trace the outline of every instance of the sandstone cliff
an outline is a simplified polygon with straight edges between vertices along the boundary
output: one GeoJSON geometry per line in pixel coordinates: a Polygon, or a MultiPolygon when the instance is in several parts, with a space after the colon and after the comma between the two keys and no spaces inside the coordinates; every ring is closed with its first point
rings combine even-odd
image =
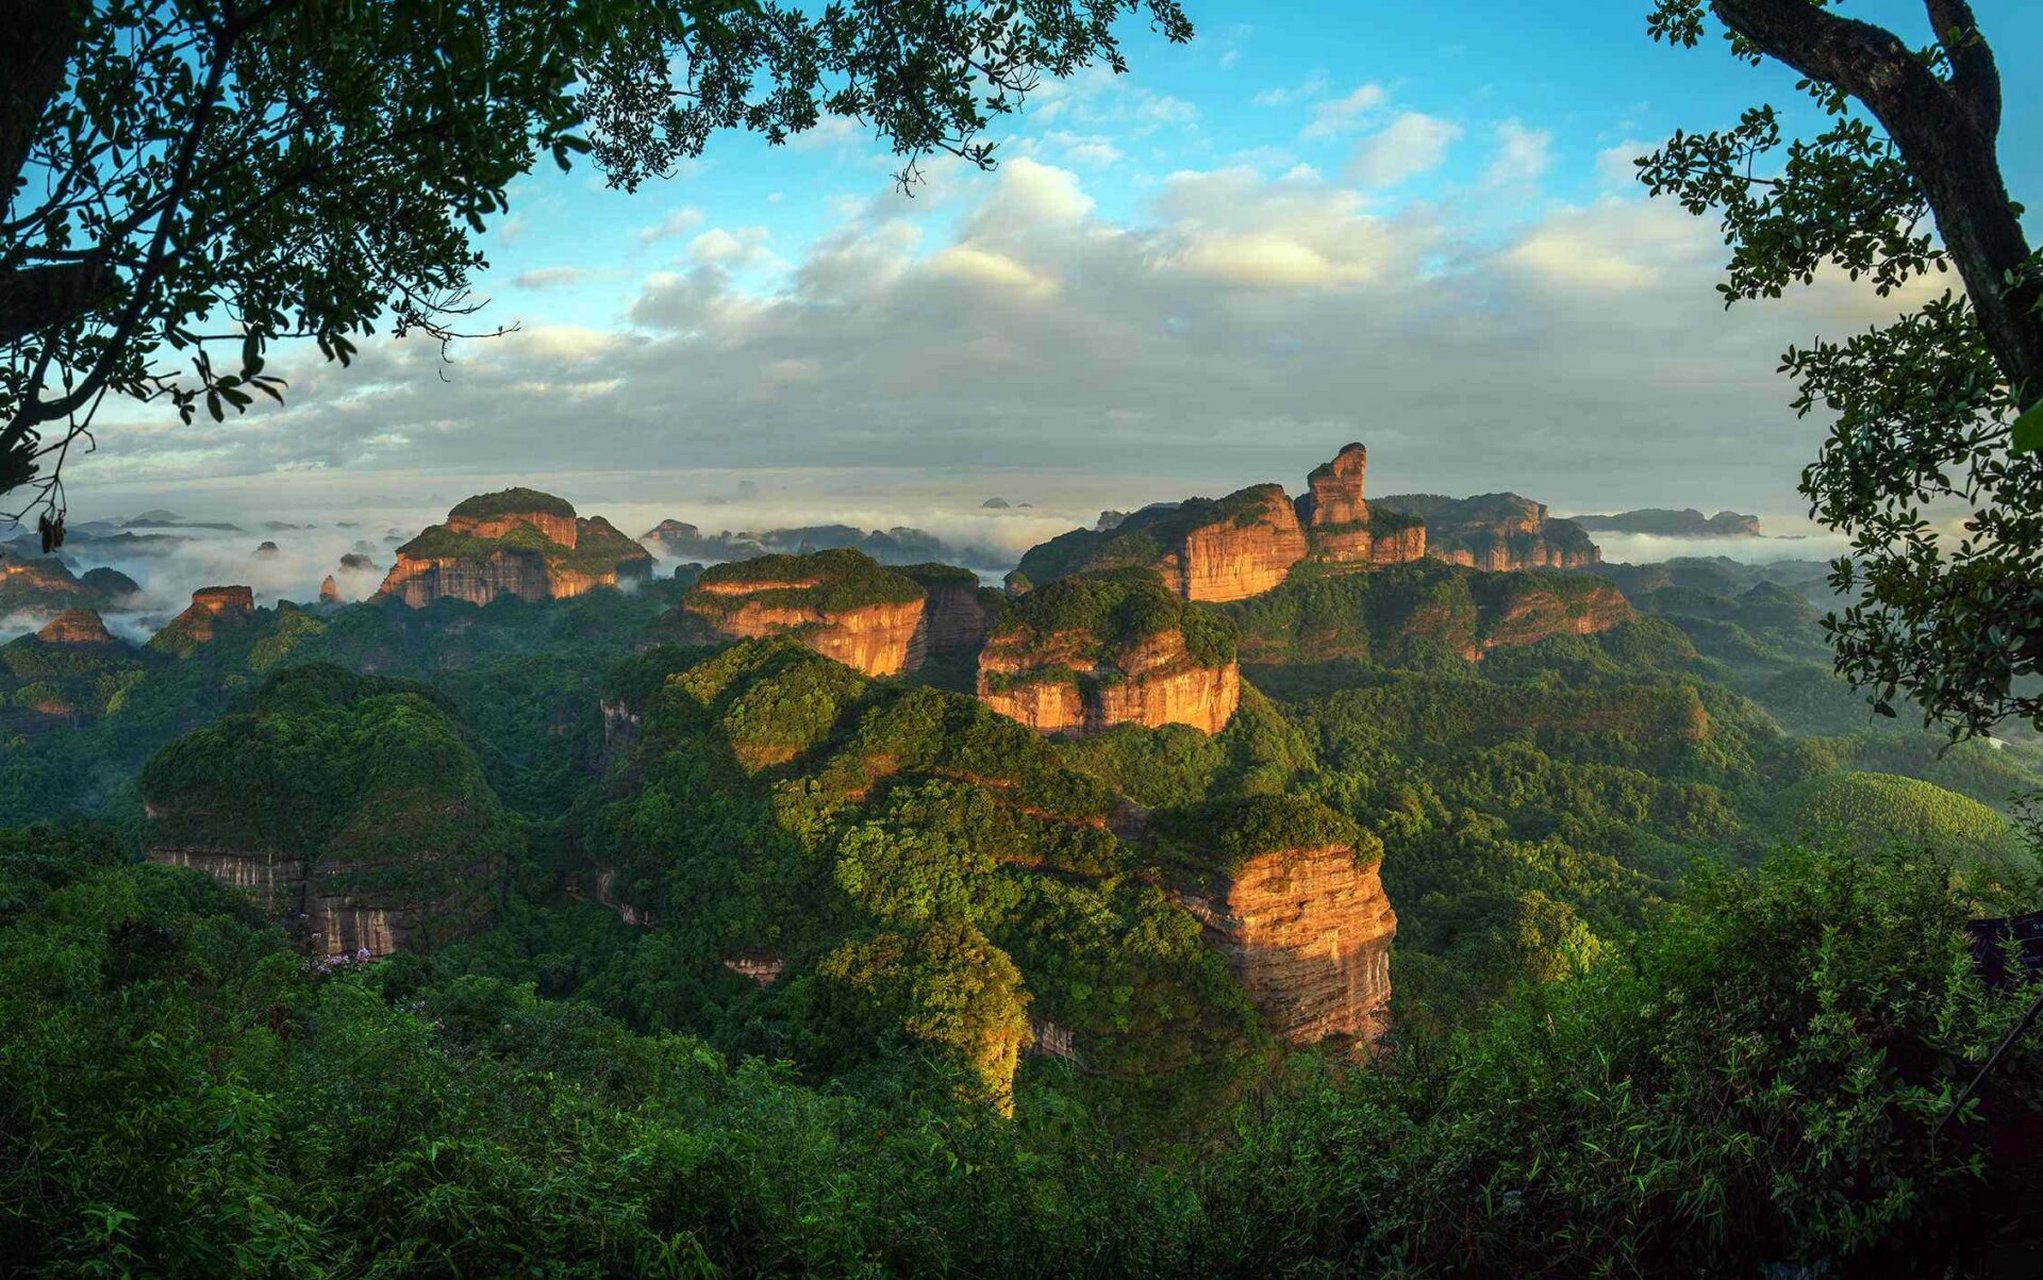
{"type": "Polygon", "coordinates": [[[121,644],[106,628],[100,614],[89,608],[76,608],[60,613],[37,633],[37,639],[45,644],[73,648],[96,648],[121,644]]]}
{"type": "Polygon", "coordinates": [[[1366,1043],[1381,1031],[1390,992],[1388,954],[1398,922],[1380,880],[1381,842],[1316,801],[1297,795],[1242,797],[1157,816],[1166,847],[1180,851],[1172,893],[1201,924],[1208,941],[1225,956],[1273,1034],[1292,1044],[1311,1044],[1334,1036],[1366,1043]]]}
{"type": "Polygon", "coordinates": [[[1067,577],[1022,597],[993,632],[980,654],[976,692],[987,707],[1045,733],[1095,734],[1124,722],[1154,727],[1177,722],[1214,734],[1223,728],[1239,703],[1241,689],[1232,629],[1175,598],[1152,571],[1124,570],[1067,577]]]}
{"type": "Polygon", "coordinates": [[[895,675],[919,667],[927,651],[924,590],[915,581],[852,550],[835,550],[803,556],[770,556],[708,568],[676,609],[677,623],[717,639],[746,639],[785,633],[812,650],[872,676],[895,675]]]}
{"type": "Polygon", "coordinates": [[[1548,516],[1547,506],[1512,493],[1495,493],[1460,499],[1425,494],[1392,496],[1375,500],[1377,509],[1397,511],[1425,521],[1425,553],[1433,558],[1488,571],[1542,568],[1584,569],[1600,562],[1601,552],[1577,524],[1548,516]]]}
{"type": "Polygon", "coordinates": [[[395,562],[376,595],[396,597],[417,608],[447,597],[484,605],[497,598],[546,599],[571,597],[595,588],[650,576],[653,556],[601,517],[578,517],[567,501],[528,489],[514,489],[469,498],[451,510],[447,520],[397,548],[395,562]]]}
{"type": "Polygon", "coordinates": [[[1021,592],[1084,571],[1138,567],[1155,570],[1169,588],[1185,600],[1226,602],[1262,593],[1281,583],[1291,567],[1306,556],[1306,538],[1294,505],[1279,485],[1265,484],[1241,490],[1217,501],[1202,498],[1144,508],[1106,530],[1075,530],[1030,550],[1010,578],[1010,588],[1021,592]]]}
{"type": "Polygon", "coordinates": [[[1396,930],[1396,916],[1382,887],[1378,862],[1359,862],[1354,848],[1338,845],[1312,849],[1280,850],[1256,856],[1203,892],[1181,892],[1179,898],[1230,964],[1275,1036],[1294,1044],[1310,1044],[1333,1036],[1369,1041],[1381,1032],[1390,993],[1389,952],[1396,930]]]}

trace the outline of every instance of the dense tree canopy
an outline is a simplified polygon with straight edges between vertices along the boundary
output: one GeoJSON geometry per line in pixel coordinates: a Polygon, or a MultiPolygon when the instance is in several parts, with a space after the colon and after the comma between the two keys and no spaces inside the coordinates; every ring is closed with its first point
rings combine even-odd
{"type": "Polygon", "coordinates": [[[60,467],[106,394],[169,400],[189,422],[201,408],[217,419],[283,387],[263,362],[273,341],[307,337],[343,363],[377,326],[447,338],[476,307],[469,290],[484,261],[473,239],[505,205],[507,184],[544,156],[564,166],[587,151],[613,184],[629,189],[702,152],[714,131],[741,128],[777,144],[833,115],[861,122],[902,156],[904,184],[921,156],[941,150],[986,167],[994,146],[979,136],[994,116],[1014,110],[1044,75],[1063,76],[1092,63],[1124,67],[1112,24],[1141,10],[1172,40],[1191,34],[1176,0],[856,0],[819,9],[760,0],[397,0],[365,6],[336,0],[0,0],[0,341],[0,494],[24,486],[61,515],[60,467]]]}
{"type": "Polygon", "coordinates": [[[1955,269],[1963,285],[1860,335],[1788,350],[1781,366],[1798,381],[1797,411],[1836,414],[1831,436],[1801,482],[1814,518],[1851,536],[1854,557],[1837,562],[1834,586],[1857,599],[1828,621],[1838,667],[1888,715],[1904,694],[1957,734],[1981,733],[2010,718],[2043,724],[2043,439],[2043,415],[2020,416],[2043,392],[2043,260],[2028,244],[1999,169],[2002,87],[1993,52],[1966,0],[1924,0],[1933,43],[1913,49],[1894,33],[1809,0],[1658,0],[1648,24],[1656,37],[1693,47],[1715,14],[1735,55],[1756,64],[1771,57],[1795,69],[1828,122],[1814,139],[1785,139],[1778,111],[1757,106],[1726,131],[1677,135],[1640,165],[1643,181],[1697,213],[1718,212],[1731,250],[1725,300],[1776,296],[1827,268],[1867,280],[1883,297],[1924,276],[1955,269]],[[1957,535],[1938,526],[1954,511],[1964,515],[1957,535]]]}

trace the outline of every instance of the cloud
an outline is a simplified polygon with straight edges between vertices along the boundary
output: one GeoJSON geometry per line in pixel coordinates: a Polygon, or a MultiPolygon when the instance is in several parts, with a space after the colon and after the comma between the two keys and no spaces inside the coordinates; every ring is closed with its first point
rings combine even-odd
{"type": "Polygon", "coordinates": [[[1521,186],[1536,183],[1550,165],[1552,136],[1549,132],[1530,129],[1515,121],[1507,121],[1496,128],[1496,149],[1483,177],[1484,184],[1491,187],[1521,186]]]}
{"type": "Polygon", "coordinates": [[[681,236],[694,230],[705,221],[702,211],[692,207],[681,207],[669,211],[661,222],[641,229],[636,235],[640,244],[650,244],[661,239],[681,236]]]}
{"type": "Polygon", "coordinates": [[[714,227],[698,235],[691,241],[688,253],[691,261],[700,265],[731,269],[778,265],[778,259],[765,247],[770,235],[765,227],[751,226],[730,230],[720,227],[714,227]]]}
{"type": "Polygon", "coordinates": [[[579,268],[564,266],[554,266],[534,269],[523,272],[514,277],[512,283],[517,287],[536,291],[549,288],[570,286],[582,279],[585,273],[579,268]]]}
{"type": "Polygon", "coordinates": [[[1289,86],[1275,87],[1258,93],[1251,99],[1254,105],[1267,108],[1284,107],[1323,96],[1328,88],[1328,80],[1324,71],[1314,71],[1302,82],[1289,86]]]}
{"type": "Polygon", "coordinates": [[[1596,170],[1599,181],[1609,188],[1632,188],[1637,182],[1638,170],[1633,161],[1656,150],[1655,144],[1629,139],[1614,146],[1599,150],[1596,159],[1596,170]]]}
{"type": "Polygon", "coordinates": [[[1305,471],[1351,438],[1371,443],[1377,491],[1519,492],[1574,510],[1666,505],[1795,511],[1794,480],[1826,428],[1792,416],[1774,357],[1789,342],[1861,328],[1910,304],[1829,279],[1778,302],[1723,311],[1713,290],[1724,252],[1711,225],[1666,202],[1614,198],[1533,214],[1500,236],[1494,195],[1474,190],[1390,209],[1309,169],[1189,168],[1166,177],[1136,208],[1101,206],[1076,171],[1018,156],[994,174],[959,183],[938,203],[867,200],[770,278],[746,283],[728,266],[746,238],[731,228],[687,268],[643,277],[625,325],[545,325],[442,352],[417,338],[371,342],[345,371],[306,351],[276,353],[271,364],[291,380],[288,406],[185,429],[147,407],[109,416],[83,483],[166,489],[244,481],[270,494],[421,480],[455,492],[599,471],[633,478],[703,469],[813,469],[848,487],[857,475],[965,476],[974,501],[1012,487],[994,475],[1057,472],[1035,501],[1075,492],[1108,506],[1277,478],[1296,488],[1305,471]]]}
{"type": "Polygon", "coordinates": [[[1392,187],[1414,176],[1435,169],[1444,162],[1449,146],[1464,135],[1464,130],[1456,124],[1417,112],[1404,112],[1382,129],[1362,139],[1348,169],[1350,177],[1368,187],[1392,187]]]}
{"type": "Polygon", "coordinates": [[[1311,119],[1301,132],[1301,138],[1307,139],[1334,136],[1357,129],[1386,100],[1387,94],[1381,86],[1372,83],[1362,85],[1343,97],[1318,103],[1313,107],[1311,119]]]}

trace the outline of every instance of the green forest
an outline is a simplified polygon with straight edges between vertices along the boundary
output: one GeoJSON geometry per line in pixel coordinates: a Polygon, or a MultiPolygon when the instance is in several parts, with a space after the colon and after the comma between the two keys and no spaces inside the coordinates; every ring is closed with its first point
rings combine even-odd
{"type": "Polygon", "coordinates": [[[1944,1110],[2022,1004],[1975,977],[1962,922],[2024,908],[2043,885],[2017,796],[2043,784],[2043,749],[2025,741],[1960,746],[1862,713],[1805,641],[1815,606],[1776,582],[1640,587],[1632,622],[1466,657],[1498,609],[1603,591],[1589,575],[1487,575],[1432,565],[1294,582],[1239,606],[1185,605],[1112,573],[1021,598],[997,626],[1051,635],[1074,618],[1107,635],[1173,626],[1241,649],[1243,700],[1223,733],[1123,725],[1092,737],[1043,738],[927,673],[874,681],[783,638],[691,647],[660,643],[684,580],[554,601],[268,608],[175,655],[123,646],[64,667],[26,636],[0,651],[15,687],[81,690],[72,726],[9,739],[0,872],[0,1201],[9,1274],[892,1274],[1736,1273],[1790,1263],[1870,1273],[1901,1243],[1986,1265],[2013,1226],[1977,1194],[1995,1176],[1998,1127],[2033,1122],[2043,1079],[2031,1058],[2011,1063],[1938,1134],[1944,1110]],[[1327,846],[1379,871],[1397,916],[1388,1028],[1372,1053],[1285,1041],[1184,905],[1268,854],[1327,846]],[[279,919],[276,879],[236,892],[221,859],[255,850],[348,918],[279,919]],[[367,960],[317,945],[320,926],[402,941],[367,960]]]}

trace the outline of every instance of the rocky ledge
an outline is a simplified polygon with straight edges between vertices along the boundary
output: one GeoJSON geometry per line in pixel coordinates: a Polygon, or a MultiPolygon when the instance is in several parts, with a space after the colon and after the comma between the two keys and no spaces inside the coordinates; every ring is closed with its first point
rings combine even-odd
{"type": "Polygon", "coordinates": [[[883,567],[860,551],[835,550],[805,555],[775,555],[710,567],[676,608],[675,622],[683,631],[715,639],[744,639],[786,634],[811,650],[872,676],[896,675],[920,666],[928,648],[925,589],[909,576],[883,567]]]}
{"type": "Polygon", "coordinates": [[[1191,856],[1173,888],[1174,896],[1201,924],[1208,942],[1224,955],[1274,1036],[1301,1046],[1336,1037],[1365,1045],[1382,1031],[1390,993],[1388,957],[1398,922],[1380,879],[1381,842],[1317,802],[1298,796],[1266,796],[1234,801],[1166,823],[1175,840],[1203,846],[1208,852],[1191,856]]]}
{"type": "Polygon", "coordinates": [[[1567,520],[1550,517],[1545,505],[1509,492],[1458,499],[1428,494],[1396,495],[1375,500],[1377,511],[1395,511],[1424,522],[1426,556],[1486,571],[1505,571],[1542,568],[1581,569],[1600,564],[1601,552],[1581,527],[1567,520]]]}
{"type": "Polygon", "coordinates": [[[1275,587],[1306,554],[1306,539],[1294,506],[1280,485],[1266,484],[1242,489],[1218,501],[1202,498],[1144,508],[1105,530],[1075,530],[1029,550],[1009,579],[1010,590],[1021,592],[1082,572],[1134,568],[1152,569],[1182,600],[1229,601],[1256,595],[1275,587]]]}
{"type": "Polygon", "coordinates": [[[536,600],[572,597],[596,588],[650,576],[654,561],[650,553],[601,517],[580,517],[566,500],[529,489],[516,488],[468,498],[450,510],[447,520],[397,548],[396,561],[376,594],[380,597],[395,597],[416,608],[447,597],[482,605],[505,596],[536,600]]]}
{"type": "Polygon", "coordinates": [[[1123,722],[1153,727],[1176,722],[1214,734],[1226,725],[1239,702],[1241,690],[1233,627],[1212,615],[1189,607],[1150,569],[1128,569],[1062,578],[1015,601],[989,637],[978,661],[977,694],[988,707],[1043,733],[1096,734],[1123,722]]]}
{"type": "Polygon", "coordinates": [[[193,592],[189,606],[150,639],[150,648],[180,656],[214,640],[225,631],[241,627],[254,619],[255,609],[252,590],[245,585],[203,587],[193,592]]]}

